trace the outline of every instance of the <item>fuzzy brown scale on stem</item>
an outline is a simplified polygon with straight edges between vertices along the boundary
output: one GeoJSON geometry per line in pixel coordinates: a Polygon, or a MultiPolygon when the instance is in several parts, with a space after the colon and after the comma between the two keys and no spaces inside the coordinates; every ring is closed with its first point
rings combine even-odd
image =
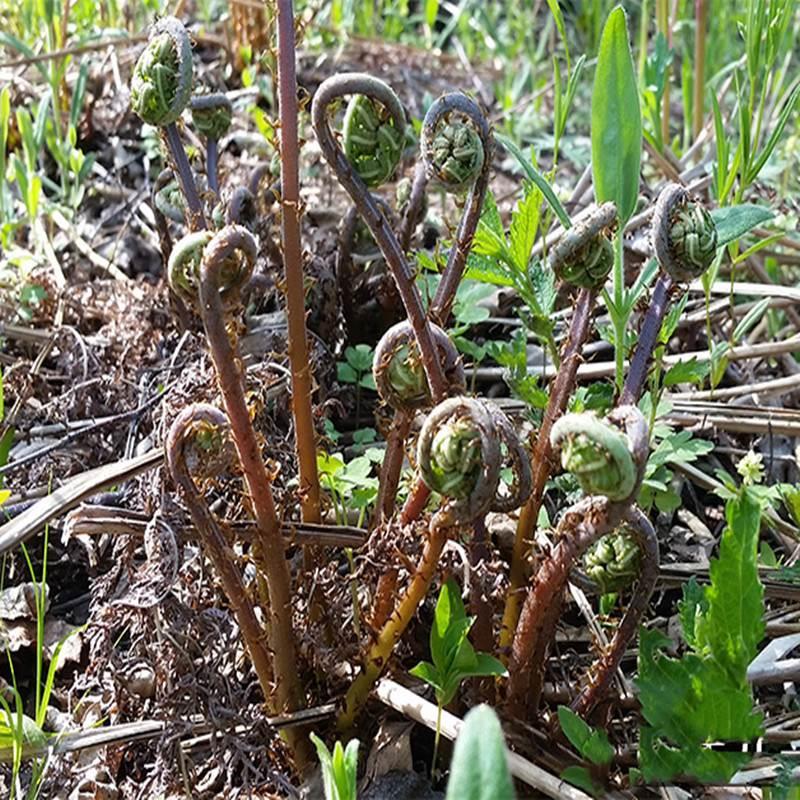
{"type": "Polygon", "coordinates": [[[597,293],[605,279],[604,275],[600,280],[598,271],[592,271],[592,280],[584,280],[586,270],[580,266],[587,249],[602,247],[616,216],[616,206],[612,203],[605,203],[591,210],[581,225],[567,230],[551,252],[551,264],[555,270],[562,269],[563,280],[577,279],[581,288],[577,296],[567,338],[563,348],[558,372],[549,394],[548,403],[536,440],[532,457],[533,471],[532,489],[530,496],[519,517],[515,537],[510,574],[510,584],[506,599],[499,642],[502,653],[510,647],[517,624],[522,603],[521,593],[526,581],[527,559],[544,497],[545,488],[554,468],[550,434],[552,427],[565,411],[571,395],[576,387],[577,371],[581,361],[581,352],[591,330],[591,316],[597,293]]]}

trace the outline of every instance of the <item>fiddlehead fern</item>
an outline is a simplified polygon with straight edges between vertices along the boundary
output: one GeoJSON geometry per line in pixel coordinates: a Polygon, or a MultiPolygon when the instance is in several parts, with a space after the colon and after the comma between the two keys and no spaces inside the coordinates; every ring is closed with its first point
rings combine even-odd
{"type": "Polygon", "coordinates": [[[215,194],[219,194],[218,169],[218,142],[230,127],[232,120],[232,104],[223,93],[211,93],[192,96],[191,107],[193,124],[199,133],[206,137],[207,146],[206,165],[209,187],[215,194]]]}
{"type": "Polygon", "coordinates": [[[343,126],[343,143],[345,155],[368,187],[372,188],[382,185],[394,175],[401,158],[405,141],[405,126],[398,123],[402,114],[398,115],[394,102],[389,106],[380,105],[376,100],[363,94],[359,94],[352,97],[347,106],[343,126]]]}
{"type": "Polygon", "coordinates": [[[620,398],[620,404],[636,404],[644,387],[649,365],[669,303],[670,293],[675,283],[692,280],[703,274],[713,261],[717,247],[717,230],[712,218],[700,202],[692,199],[685,187],[672,183],[663,188],[657,201],[652,223],[653,246],[662,272],[655,285],[649,307],[642,324],[637,344],[620,398]]]}
{"type": "Polygon", "coordinates": [[[405,129],[405,116],[394,92],[384,83],[372,77],[358,73],[347,73],[327,79],[318,88],[312,103],[312,125],[323,155],[350,196],[372,233],[393,276],[417,341],[423,364],[434,400],[442,400],[446,394],[446,380],[436,355],[436,349],[419,293],[414,285],[413,276],[403,252],[387,221],[367,187],[337,143],[330,126],[329,111],[335,100],[348,95],[366,95],[382,104],[392,117],[398,129],[405,129]]]}
{"type": "Polygon", "coordinates": [[[643,416],[633,405],[616,408],[603,420],[590,413],[568,414],[560,418],[553,426],[550,439],[552,448],[561,450],[562,466],[576,477],[585,493],[603,495],[616,502],[620,502],[632,497],[640,484],[648,449],[648,428],[643,416]]]}
{"type": "Polygon", "coordinates": [[[687,281],[700,277],[712,263],[717,249],[717,232],[715,223],[706,208],[698,201],[692,199],[688,191],[678,184],[670,183],[662,190],[657,200],[652,223],[652,232],[655,254],[661,268],[677,282],[687,281]]]}
{"type": "MultiPolygon", "coordinates": [[[[197,308],[200,278],[200,271],[204,250],[216,235],[209,231],[199,231],[182,237],[176,244],[170,256],[168,264],[168,281],[171,288],[189,306],[197,308]]],[[[220,270],[220,292],[223,303],[227,304],[231,300],[238,296],[238,292],[247,282],[252,272],[254,260],[232,256],[226,259],[220,270]]]]}
{"type": "Polygon", "coordinates": [[[550,265],[559,279],[578,287],[595,290],[600,290],[613,266],[614,260],[613,247],[609,237],[616,218],[616,206],[612,203],[605,203],[597,207],[580,222],[566,231],[553,247],[550,254],[550,265]]]}
{"type": "Polygon", "coordinates": [[[568,335],[562,351],[558,370],[549,393],[548,404],[535,442],[532,460],[533,468],[533,486],[530,497],[519,516],[514,543],[510,575],[510,583],[506,598],[500,637],[500,646],[504,651],[509,647],[518,621],[521,605],[521,590],[526,580],[529,549],[538,520],[547,483],[553,471],[552,449],[550,439],[552,427],[565,411],[570,397],[576,386],[576,378],[583,347],[590,333],[592,312],[596,296],[605,280],[604,268],[596,269],[603,259],[590,259],[595,268],[588,271],[584,268],[584,251],[587,247],[596,255],[596,251],[603,251],[606,232],[616,216],[615,205],[606,203],[590,212],[586,224],[580,224],[577,236],[572,228],[567,230],[551,252],[551,262],[557,274],[567,281],[580,281],[583,285],[576,297],[568,335]]]}
{"type": "Polygon", "coordinates": [[[191,43],[187,32],[182,23],[174,17],[167,16],[161,19],[154,25],[147,44],[139,58],[133,72],[131,84],[131,107],[144,122],[154,126],[164,127],[178,120],[190,100],[193,76],[191,43]]]}
{"type": "Polygon", "coordinates": [[[609,650],[601,659],[589,689],[578,698],[575,706],[583,714],[595,703],[610,681],[628,643],[635,633],[655,584],[658,571],[658,547],[655,533],[646,517],[632,503],[642,481],[649,447],[648,424],[635,406],[618,406],[602,421],[590,414],[571,414],[561,418],[553,427],[550,440],[554,448],[561,447],[563,464],[576,475],[584,491],[591,494],[565,512],[557,530],[558,545],[540,566],[527,595],[514,636],[509,666],[510,676],[508,699],[512,712],[521,713],[527,705],[537,706],[541,690],[546,653],[553,639],[560,612],[561,598],[571,571],[578,560],[596,543],[622,526],[641,552],[641,564],[636,591],[609,650]]]}
{"type": "MultiPolygon", "coordinates": [[[[253,427],[245,394],[244,375],[236,339],[230,336],[226,325],[224,287],[234,295],[250,275],[256,258],[257,245],[254,236],[242,226],[231,225],[223,228],[205,245],[201,259],[199,289],[201,314],[220,389],[257,524],[258,535],[254,543],[254,558],[267,583],[270,609],[270,644],[273,657],[273,670],[276,680],[276,706],[279,711],[296,708],[302,701],[303,695],[295,659],[295,648],[291,614],[291,580],[269,475],[260,454],[261,450],[253,427]]],[[[305,743],[298,737],[294,743],[295,753],[302,759],[305,743]]]]}
{"type": "Polygon", "coordinates": [[[556,531],[558,544],[540,566],[524,604],[514,639],[509,667],[508,705],[511,712],[520,717],[527,708],[536,710],[540,698],[547,652],[554,638],[561,611],[562,599],[571,571],[590,547],[622,525],[639,550],[641,565],[636,586],[623,619],[617,629],[610,645],[594,666],[589,683],[573,703],[573,710],[585,716],[602,697],[608,687],[629,643],[635,635],[658,577],[658,543],[653,527],[639,509],[626,503],[612,503],[607,497],[591,496],[585,498],[565,512],[556,531]]]}
{"type": "Polygon", "coordinates": [[[641,559],[641,551],[632,535],[624,527],[603,537],[594,544],[585,555],[583,561],[586,574],[597,585],[603,594],[624,590],[634,582],[640,573],[641,559]]]}
{"type": "Polygon", "coordinates": [[[429,173],[435,176],[451,190],[456,191],[471,186],[443,275],[430,307],[430,317],[444,326],[449,315],[465,266],[479,220],[489,180],[493,148],[491,131],[484,115],[475,103],[463,93],[449,93],[438,98],[429,109],[423,122],[421,141],[422,156],[429,173]]]}
{"type": "Polygon", "coordinates": [[[531,488],[530,469],[528,459],[511,425],[499,409],[489,403],[465,397],[453,397],[439,404],[427,416],[418,439],[417,459],[423,480],[428,488],[441,494],[451,501],[444,510],[453,522],[468,523],[482,516],[490,510],[507,511],[517,507],[526,500],[531,488]],[[502,460],[501,444],[505,444],[516,475],[515,483],[506,497],[498,493],[502,460]]]}
{"type": "Polygon", "coordinates": [[[362,670],[349,689],[345,701],[345,707],[338,720],[339,729],[350,729],[374,684],[385,667],[395,645],[402,635],[428,591],[450,530],[472,524],[494,507],[515,507],[523,502],[530,487],[530,474],[524,449],[501,411],[489,403],[457,396],[440,403],[428,415],[419,436],[417,458],[425,481],[430,488],[441,493],[445,501],[442,507],[431,519],[422,556],[407,588],[367,652],[362,670]],[[517,478],[507,497],[498,494],[502,462],[501,442],[506,447],[517,478]]]}
{"type": "MultiPolygon", "coordinates": [[[[373,374],[380,399],[394,409],[410,412],[432,404],[431,394],[411,327],[407,322],[401,322],[392,327],[383,335],[376,348],[373,363],[373,374]]],[[[440,361],[444,370],[450,392],[459,392],[464,390],[464,374],[461,359],[453,343],[444,331],[436,325],[431,326],[440,361]]]]}
{"type": "Polygon", "coordinates": [[[202,473],[203,477],[218,469],[220,456],[227,461],[226,445],[228,422],[224,414],[212,406],[204,404],[195,404],[183,410],[171,425],[166,444],[166,455],[168,467],[173,479],[181,491],[196,528],[202,537],[204,550],[210,559],[231,605],[266,700],[272,707],[273,679],[271,659],[264,631],[258,621],[230,547],[195,480],[194,474],[202,473]]]}
{"type": "Polygon", "coordinates": [[[167,176],[164,181],[158,181],[154,189],[153,197],[154,205],[163,216],[179,224],[183,224],[185,220],[183,196],[182,196],[177,182],[173,179],[171,171],[167,170],[165,172],[167,176]]]}
{"type": "Polygon", "coordinates": [[[231,126],[233,112],[232,105],[224,93],[215,93],[199,94],[192,96],[190,103],[193,125],[197,131],[208,139],[218,140],[222,138],[231,126]]]}
{"type": "Polygon", "coordinates": [[[176,123],[190,99],[193,75],[191,44],[188,33],[180,21],[173,17],[164,17],[153,26],[148,43],[139,58],[133,72],[131,83],[131,107],[144,122],[162,128],[167,146],[174,162],[175,170],[186,201],[190,226],[194,230],[205,228],[206,224],[201,203],[189,162],[180,139],[176,123]]]}

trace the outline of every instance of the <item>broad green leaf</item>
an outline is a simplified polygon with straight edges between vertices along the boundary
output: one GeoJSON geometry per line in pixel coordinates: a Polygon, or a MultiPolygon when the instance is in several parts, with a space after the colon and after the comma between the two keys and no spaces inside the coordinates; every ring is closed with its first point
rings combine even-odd
{"type": "Polygon", "coordinates": [[[410,670],[409,674],[420,679],[438,691],[442,691],[443,683],[442,677],[434,665],[430,662],[422,661],[410,670]]]}
{"type": "Polygon", "coordinates": [[[345,359],[354,369],[363,372],[370,370],[372,366],[373,356],[373,350],[369,345],[363,344],[359,344],[354,347],[348,347],[345,351],[345,359]]]}
{"type": "Polygon", "coordinates": [[[436,667],[441,670],[447,668],[456,654],[456,649],[464,639],[471,624],[465,624],[467,617],[458,586],[451,577],[441,588],[435,610],[434,621],[430,635],[430,644],[432,660],[436,667]]]}
{"type": "Polygon", "coordinates": [[[591,122],[592,165],[595,194],[598,202],[616,202],[619,219],[625,223],[634,211],[638,194],[642,138],[638,86],[629,43],[626,16],[621,6],[617,6],[609,15],[602,34],[592,94],[591,122]]]}
{"type": "Polygon", "coordinates": [[[728,206],[712,210],[711,215],[717,227],[717,240],[718,246],[723,246],[735,241],[754,228],[759,226],[771,219],[774,215],[772,211],[765,207],[752,204],[743,204],[739,205],[728,206]]]}
{"type": "Polygon", "coordinates": [[[482,705],[473,709],[466,715],[463,727],[456,741],[451,766],[450,777],[445,800],[514,800],[515,794],[507,762],[503,733],[497,715],[488,705],[482,705]]]}
{"type": "Polygon", "coordinates": [[[596,730],[589,725],[576,713],[566,706],[559,706],[558,711],[559,722],[565,735],[583,758],[597,765],[610,763],[614,756],[614,749],[604,731],[596,730]]]}
{"type": "Polygon", "coordinates": [[[336,742],[332,754],[324,743],[316,734],[311,733],[310,738],[316,748],[321,767],[325,800],[356,800],[357,761],[358,757],[359,741],[355,738],[349,742],[345,751],[340,741],[336,742]]]}
{"type": "Polygon", "coordinates": [[[428,27],[432,28],[436,21],[439,8],[439,0],[425,0],[425,20],[428,27]]]}
{"type": "Polygon", "coordinates": [[[687,361],[678,362],[668,369],[664,376],[664,386],[669,387],[684,383],[689,383],[697,385],[701,384],[709,372],[710,366],[707,361],[699,361],[694,357],[687,361]]]}
{"type": "Polygon", "coordinates": [[[560,775],[563,780],[583,790],[594,797],[598,797],[602,796],[603,790],[592,777],[587,768],[581,766],[573,765],[563,770],[560,775]]]}
{"type": "Polygon", "coordinates": [[[354,384],[358,382],[358,374],[351,365],[345,362],[337,362],[337,380],[340,382],[354,384]]]}
{"type": "Polygon", "coordinates": [[[507,675],[507,668],[501,661],[486,653],[474,653],[474,657],[472,666],[464,667],[460,664],[461,672],[461,677],[487,677],[491,676],[500,677],[507,675]]]}

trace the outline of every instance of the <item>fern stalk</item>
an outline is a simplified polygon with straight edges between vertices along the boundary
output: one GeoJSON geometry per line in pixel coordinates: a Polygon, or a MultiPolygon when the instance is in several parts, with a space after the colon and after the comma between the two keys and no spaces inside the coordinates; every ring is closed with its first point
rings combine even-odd
{"type": "Polygon", "coordinates": [[[298,155],[299,148],[294,16],[291,0],[277,0],[278,52],[278,81],[280,113],[281,203],[281,230],[286,289],[286,303],[288,320],[289,356],[292,374],[292,401],[300,479],[300,496],[303,522],[320,523],[320,488],[317,470],[315,435],[312,404],[313,383],[308,353],[304,297],[302,251],[300,232],[300,209],[298,155]]]}

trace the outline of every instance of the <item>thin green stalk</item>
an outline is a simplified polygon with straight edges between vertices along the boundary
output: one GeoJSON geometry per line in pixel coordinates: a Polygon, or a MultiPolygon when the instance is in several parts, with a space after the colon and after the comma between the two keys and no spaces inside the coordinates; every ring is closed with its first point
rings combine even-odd
{"type": "Polygon", "coordinates": [[[706,28],[707,8],[705,0],[695,0],[695,48],[693,112],[693,134],[696,140],[702,130],[704,117],[705,62],[705,50],[706,28]]]}
{"type": "Polygon", "coordinates": [[[436,774],[436,770],[438,758],[438,753],[441,735],[441,727],[442,705],[441,703],[437,703],[437,717],[435,733],[434,746],[431,768],[431,773],[432,779],[436,774]]]}
{"type": "Polygon", "coordinates": [[[615,311],[612,315],[614,334],[615,358],[615,379],[617,391],[621,392],[623,386],[624,376],[625,336],[627,324],[627,314],[622,313],[624,298],[623,240],[623,235],[621,230],[614,235],[614,253],[613,284],[615,311]]]}

